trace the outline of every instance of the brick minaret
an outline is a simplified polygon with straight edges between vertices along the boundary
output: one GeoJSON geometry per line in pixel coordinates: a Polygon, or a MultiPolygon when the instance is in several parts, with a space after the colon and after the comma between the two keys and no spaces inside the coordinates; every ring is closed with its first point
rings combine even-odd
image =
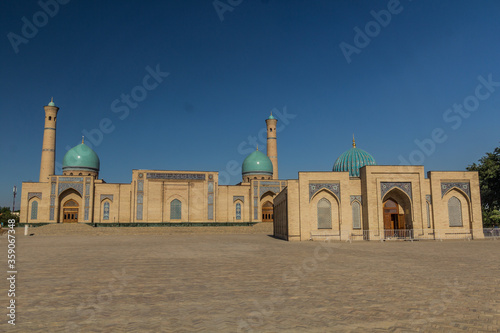
{"type": "Polygon", "coordinates": [[[45,114],[45,123],[44,130],[42,151],[39,182],[48,182],[50,176],[55,174],[55,159],[56,137],[56,119],[59,108],[55,106],[52,98],[51,101],[47,106],[44,106],[45,114]]]}
{"type": "Polygon", "coordinates": [[[276,128],[277,120],[272,114],[266,119],[267,131],[267,155],[271,161],[273,165],[273,179],[278,179],[278,167],[277,144],[277,137],[276,128]]]}

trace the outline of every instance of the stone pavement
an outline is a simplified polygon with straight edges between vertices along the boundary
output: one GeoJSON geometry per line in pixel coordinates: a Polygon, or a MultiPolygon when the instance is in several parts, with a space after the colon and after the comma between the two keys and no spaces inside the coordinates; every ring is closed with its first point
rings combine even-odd
{"type": "MultiPolygon", "coordinates": [[[[335,243],[308,242],[294,243],[274,239],[265,232],[254,234],[179,234],[76,235],[43,235],[30,228],[35,236],[24,236],[21,229],[17,231],[17,256],[18,274],[16,284],[17,326],[7,325],[7,284],[4,280],[0,297],[0,304],[4,312],[0,326],[1,332],[500,332],[500,241],[489,240],[481,241],[369,242],[335,243]]],[[[6,276],[7,238],[3,235],[0,239],[1,266],[6,276]]]]}

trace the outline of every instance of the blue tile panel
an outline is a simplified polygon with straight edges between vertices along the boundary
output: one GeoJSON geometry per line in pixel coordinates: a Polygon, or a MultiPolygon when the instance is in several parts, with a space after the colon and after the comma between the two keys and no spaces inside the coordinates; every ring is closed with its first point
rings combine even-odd
{"type": "Polygon", "coordinates": [[[336,182],[338,183],[310,183],[309,186],[309,199],[311,200],[312,197],[319,191],[323,189],[325,189],[329,190],[334,193],[337,197],[340,202],[340,183],[336,182]]]}
{"type": "Polygon", "coordinates": [[[470,186],[469,182],[441,182],[441,189],[442,197],[450,190],[453,188],[456,188],[464,192],[469,198],[469,200],[471,196],[470,193],[470,186]]]}
{"type": "Polygon", "coordinates": [[[385,195],[386,194],[391,190],[394,188],[398,188],[400,189],[409,196],[410,200],[412,200],[412,187],[411,182],[382,182],[380,183],[381,189],[381,199],[383,199],[385,195]]]}

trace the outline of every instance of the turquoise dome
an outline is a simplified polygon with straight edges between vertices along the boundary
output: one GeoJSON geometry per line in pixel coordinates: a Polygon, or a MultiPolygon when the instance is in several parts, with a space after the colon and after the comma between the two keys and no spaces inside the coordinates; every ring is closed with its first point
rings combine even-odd
{"type": "Polygon", "coordinates": [[[251,174],[260,174],[273,175],[273,166],[271,161],[268,156],[261,152],[257,150],[246,157],[243,163],[242,168],[242,175],[251,174]]]}
{"type": "Polygon", "coordinates": [[[376,161],[370,154],[363,150],[356,147],[355,143],[353,141],[353,148],[345,152],[339,156],[334,165],[332,171],[340,172],[344,172],[348,171],[350,177],[359,177],[360,175],[359,169],[364,166],[369,165],[376,165],[376,161]]]}
{"type": "Polygon", "coordinates": [[[100,165],[100,161],[98,155],[89,147],[83,143],[74,147],[68,151],[65,155],[63,159],[63,170],[84,170],[99,171],[100,165]]]}

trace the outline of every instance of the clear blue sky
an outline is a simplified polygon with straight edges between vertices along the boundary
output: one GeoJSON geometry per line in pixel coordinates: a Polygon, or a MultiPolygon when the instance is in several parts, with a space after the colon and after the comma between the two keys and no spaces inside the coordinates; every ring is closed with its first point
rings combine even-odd
{"type": "MultiPolygon", "coordinates": [[[[463,1],[401,0],[398,7],[394,1],[337,1],[245,0],[222,13],[214,8],[214,1],[70,1],[66,4],[46,7],[52,16],[40,13],[43,9],[37,1],[5,0],[0,5],[1,48],[0,55],[2,129],[1,133],[0,206],[11,206],[13,184],[20,189],[22,181],[38,180],[43,133],[44,107],[52,97],[59,108],[56,161],[61,163],[66,150],[81,141],[82,132],[98,128],[101,121],[108,118],[113,131],[104,134],[101,142],[93,147],[101,161],[100,177],[109,182],[130,183],[132,169],[196,170],[225,171],[229,161],[242,162],[250,144],[245,144],[249,136],[257,136],[272,109],[295,115],[278,135],[279,178],[297,178],[297,171],[329,171],[340,154],[351,147],[351,136],[355,133],[358,147],[370,152],[379,164],[401,164],[400,156],[408,160],[413,151],[414,162],[422,157],[426,170],[462,170],[499,145],[500,86],[479,87],[480,100],[475,97],[479,76],[500,83],[500,1],[463,1]],[[427,156],[417,152],[415,141],[429,139],[435,128],[441,128],[447,140],[435,144],[435,150],[427,156]],[[148,67],[170,73],[156,87],[155,80],[146,80],[149,91],[143,89],[148,67]],[[446,114],[448,108],[465,101],[474,112],[446,114]],[[385,26],[369,23],[375,20],[370,11],[387,10],[388,5],[393,12],[389,20],[384,11],[379,18],[385,26]],[[140,101],[132,108],[119,99],[133,92],[140,101]],[[359,46],[347,62],[340,44],[355,46],[359,46]],[[371,34],[369,43],[356,34],[356,27],[371,34]],[[38,23],[36,34],[28,25],[38,23]]],[[[232,184],[239,182],[242,176],[238,173],[222,181],[232,184]]]]}

